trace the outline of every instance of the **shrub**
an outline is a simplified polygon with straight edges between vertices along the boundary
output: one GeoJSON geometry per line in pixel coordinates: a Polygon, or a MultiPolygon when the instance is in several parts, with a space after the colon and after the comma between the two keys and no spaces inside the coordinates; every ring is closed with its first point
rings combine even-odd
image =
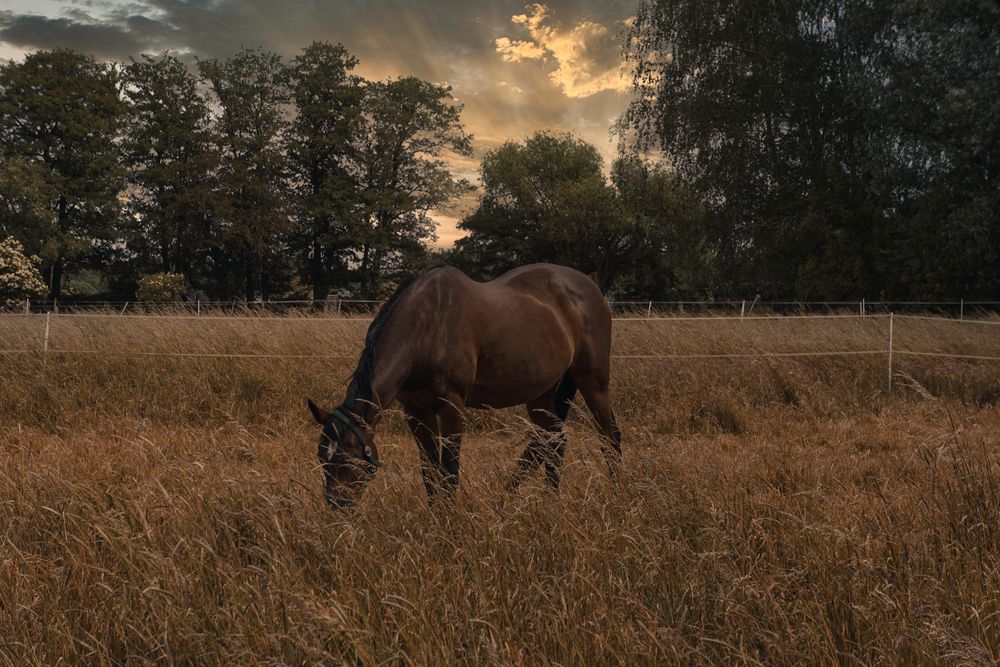
{"type": "Polygon", "coordinates": [[[26,298],[31,297],[39,298],[44,296],[46,292],[46,286],[39,271],[40,259],[36,256],[26,256],[22,244],[13,237],[8,237],[0,243],[0,303],[5,308],[15,307],[23,303],[26,298]]]}
{"type": "Polygon", "coordinates": [[[182,274],[161,272],[144,276],[139,280],[137,297],[140,302],[166,303],[178,299],[180,292],[186,288],[186,280],[182,274]]]}

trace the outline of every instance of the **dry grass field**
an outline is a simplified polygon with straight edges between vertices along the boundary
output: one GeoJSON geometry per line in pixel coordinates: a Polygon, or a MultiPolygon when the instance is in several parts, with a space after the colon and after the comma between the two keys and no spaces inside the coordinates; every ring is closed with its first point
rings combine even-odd
{"type": "Polygon", "coordinates": [[[538,477],[510,497],[501,487],[529,432],[522,412],[474,413],[463,449],[462,491],[453,504],[428,507],[419,477],[417,453],[398,416],[390,416],[378,430],[383,468],[354,514],[331,511],[323,502],[315,454],[316,430],[303,405],[306,395],[334,405],[353,366],[366,321],[294,317],[173,319],[150,316],[51,318],[48,355],[42,355],[46,318],[0,316],[0,662],[4,664],[723,664],[990,664],[1000,662],[1000,362],[905,355],[900,350],[1000,357],[1000,319],[991,324],[895,318],[894,391],[888,392],[887,355],[649,359],[647,355],[742,354],[768,352],[888,351],[888,319],[618,320],[612,389],[624,436],[624,475],[612,483],[604,473],[595,432],[579,410],[572,420],[563,491],[552,495],[538,477]]]}

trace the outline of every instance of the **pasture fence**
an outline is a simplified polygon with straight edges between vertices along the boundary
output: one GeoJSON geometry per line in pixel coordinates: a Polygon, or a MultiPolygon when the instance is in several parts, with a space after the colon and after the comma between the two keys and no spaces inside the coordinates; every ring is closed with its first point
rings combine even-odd
{"type": "MultiPolygon", "coordinates": [[[[709,315],[745,317],[766,314],[782,315],[801,314],[825,315],[855,313],[859,316],[926,313],[962,319],[990,314],[1000,314],[1000,301],[976,300],[869,301],[863,298],[858,300],[824,301],[762,300],[750,299],[693,300],[626,300],[608,299],[613,313],[623,316],[652,318],[660,316],[709,315]]],[[[26,299],[23,305],[23,314],[48,313],[66,314],[111,311],[127,314],[160,313],[178,313],[200,316],[248,314],[271,315],[308,314],[312,316],[360,316],[373,314],[384,301],[333,297],[325,300],[304,299],[294,300],[224,300],[176,302],[110,301],[71,299],[52,301],[26,299]]]]}
{"type": "MultiPolygon", "coordinates": [[[[762,359],[885,356],[888,374],[887,390],[892,390],[894,371],[894,359],[900,357],[961,360],[971,362],[1000,362],[1000,355],[979,353],[975,350],[954,351],[910,349],[898,346],[899,324],[921,321],[961,327],[998,327],[1000,323],[997,319],[959,319],[926,315],[877,314],[791,315],[748,315],[744,312],[742,316],[707,315],[703,316],[615,316],[615,327],[656,324],[666,325],[686,323],[727,321],[744,327],[756,322],[792,322],[806,319],[865,322],[869,325],[882,320],[886,322],[884,347],[871,347],[863,349],[803,350],[751,350],[731,352],[637,352],[611,354],[616,361],[762,359]]],[[[119,322],[167,320],[193,320],[205,323],[247,320],[265,323],[335,320],[359,324],[359,335],[371,320],[367,317],[277,316],[244,315],[172,314],[160,312],[153,314],[124,314],[118,311],[78,312],[44,312],[44,331],[40,348],[0,346],[0,355],[41,355],[45,364],[51,355],[68,356],[101,356],[123,358],[142,358],[151,357],[204,359],[353,359],[358,355],[264,352],[179,351],[89,348],[60,348],[52,331],[54,322],[93,318],[112,319],[119,322]]],[[[29,310],[27,315],[3,315],[4,320],[39,317],[29,310]]],[[[668,328],[661,333],[668,343],[670,334],[668,328]]]]}

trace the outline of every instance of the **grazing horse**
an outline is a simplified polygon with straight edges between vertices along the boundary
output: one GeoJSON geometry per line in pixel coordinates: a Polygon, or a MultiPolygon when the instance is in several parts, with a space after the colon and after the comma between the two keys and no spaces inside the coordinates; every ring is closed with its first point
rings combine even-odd
{"type": "Polygon", "coordinates": [[[439,488],[451,493],[458,485],[461,438],[465,429],[463,408],[501,408],[524,404],[538,432],[518,459],[508,487],[512,489],[543,463],[550,486],[558,488],[565,441],[561,428],[577,389],[582,394],[602,436],[602,448],[612,475],[620,459],[620,434],[614,418],[609,391],[611,328],[610,307],[591,278],[573,269],[551,264],[533,264],[514,269],[490,282],[478,283],[453,267],[438,265],[424,270],[400,286],[377,313],[366,334],[364,348],[341,406],[328,412],[308,400],[308,407],[322,428],[317,454],[325,472],[325,497],[332,506],[350,506],[380,465],[373,430],[381,413],[398,399],[421,452],[423,478],[429,497],[439,488]]]}

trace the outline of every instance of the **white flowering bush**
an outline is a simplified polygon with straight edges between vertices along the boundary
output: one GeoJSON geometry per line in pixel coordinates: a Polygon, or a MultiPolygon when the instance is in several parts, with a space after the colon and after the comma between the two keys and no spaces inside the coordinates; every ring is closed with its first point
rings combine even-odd
{"type": "Polygon", "coordinates": [[[46,286],[39,271],[40,259],[36,256],[26,256],[22,244],[13,237],[8,237],[0,242],[0,305],[5,308],[10,308],[22,305],[27,297],[42,298],[46,293],[46,286]]]}

